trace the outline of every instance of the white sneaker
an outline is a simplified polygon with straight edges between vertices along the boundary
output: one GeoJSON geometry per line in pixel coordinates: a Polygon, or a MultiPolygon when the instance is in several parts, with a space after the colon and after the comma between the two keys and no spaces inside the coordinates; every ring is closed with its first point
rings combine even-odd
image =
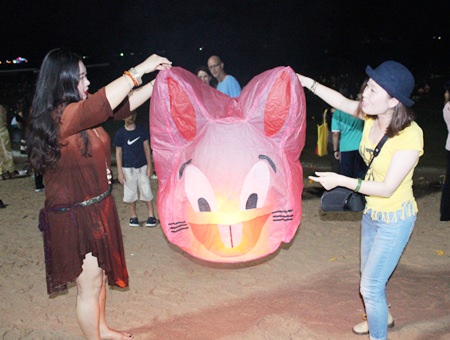
{"type": "MultiPolygon", "coordinates": [[[[362,321],[364,322],[359,323],[352,328],[353,333],[357,334],[358,335],[364,335],[369,333],[368,324],[368,322],[366,321],[362,321]]],[[[393,317],[389,311],[388,313],[388,328],[393,328],[395,323],[393,317]]]]}

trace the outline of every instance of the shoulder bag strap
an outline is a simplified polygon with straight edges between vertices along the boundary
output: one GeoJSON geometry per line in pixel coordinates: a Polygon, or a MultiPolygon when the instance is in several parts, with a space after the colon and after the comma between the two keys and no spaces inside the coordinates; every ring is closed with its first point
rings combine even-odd
{"type": "Polygon", "coordinates": [[[375,157],[380,153],[381,149],[388,138],[388,135],[386,134],[384,134],[380,141],[378,143],[373,152],[373,153],[372,157],[367,167],[367,169],[369,169],[375,157]]]}

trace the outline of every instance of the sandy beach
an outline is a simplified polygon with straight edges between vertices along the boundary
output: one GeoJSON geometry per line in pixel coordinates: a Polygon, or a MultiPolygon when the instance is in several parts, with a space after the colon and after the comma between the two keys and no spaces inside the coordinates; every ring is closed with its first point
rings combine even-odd
{"type": "MultiPolygon", "coordinates": [[[[128,228],[128,208],[122,201],[122,187],[115,183],[113,192],[121,218],[130,282],[130,288],[123,290],[114,288],[108,290],[107,317],[112,327],[131,331],[139,339],[365,339],[352,333],[351,327],[362,319],[363,309],[358,291],[359,279],[359,253],[360,213],[325,213],[320,210],[319,201],[321,189],[305,180],[303,199],[303,219],[294,239],[274,254],[259,261],[235,265],[223,265],[202,262],[191,257],[167,242],[160,228],[128,228]]],[[[0,276],[0,335],[2,339],[83,339],[75,315],[76,288],[72,286],[67,293],[49,299],[46,293],[42,237],[37,228],[38,212],[44,201],[44,192],[35,193],[32,176],[2,181],[0,185],[0,197],[9,207],[0,210],[1,255],[0,276]]],[[[439,222],[439,207],[440,193],[436,184],[442,169],[419,168],[416,173],[415,189],[420,211],[412,238],[388,286],[388,297],[396,325],[389,333],[389,339],[450,339],[450,223],[439,222]]],[[[321,165],[304,161],[305,176],[321,165]]],[[[138,204],[138,212],[145,219],[144,204],[138,204]]],[[[152,180],[154,194],[157,188],[157,180],[152,180]]]]}

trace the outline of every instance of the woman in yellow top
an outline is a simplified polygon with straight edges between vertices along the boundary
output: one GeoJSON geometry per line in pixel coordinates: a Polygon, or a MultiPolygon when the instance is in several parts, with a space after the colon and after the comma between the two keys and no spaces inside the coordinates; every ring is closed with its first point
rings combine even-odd
{"type": "Polygon", "coordinates": [[[385,291],[386,284],[397,264],[413,230],[418,209],[412,190],[412,178],[414,170],[423,151],[423,134],[421,129],[414,121],[414,116],[409,107],[415,103],[409,98],[414,88],[414,77],[406,67],[396,61],[386,61],[374,69],[367,65],[366,73],[370,77],[359,101],[347,99],[339,93],[305,76],[298,75],[302,85],[310,90],[331,106],[364,120],[364,128],[359,150],[367,165],[379,140],[387,133],[388,138],[363,180],[347,177],[331,172],[319,172],[309,178],[318,182],[327,190],[340,186],[366,194],[366,206],[363,214],[361,233],[361,274],[360,291],[364,301],[368,321],[353,326],[353,331],[357,334],[370,334],[370,339],[387,339],[387,328],[394,326],[394,321],[388,310],[385,291]]]}

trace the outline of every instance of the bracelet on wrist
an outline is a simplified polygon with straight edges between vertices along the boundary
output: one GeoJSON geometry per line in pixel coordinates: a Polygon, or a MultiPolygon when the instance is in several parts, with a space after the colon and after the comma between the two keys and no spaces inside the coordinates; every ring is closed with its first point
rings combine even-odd
{"type": "Polygon", "coordinates": [[[131,68],[127,71],[124,71],[124,75],[126,75],[132,82],[133,83],[133,87],[136,87],[142,84],[142,80],[139,74],[135,68],[131,68]]]}
{"type": "Polygon", "coordinates": [[[131,75],[129,71],[124,71],[124,75],[127,76],[128,79],[131,80],[133,86],[131,87],[135,87],[139,85],[139,84],[135,78],[131,75]]]}
{"type": "Polygon", "coordinates": [[[358,182],[356,188],[354,190],[355,192],[359,192],[360,188],[361,188],[362,180],[363,179],[359,178],[357,180],[358,182]]]}
{"type": "Polygon", "coordinates": [[[129,70],[129,72],[134,78],[138,83],[138,85],[141,85],[142,83],[142,76],[140,76],[139,72],[133,67],[132,66],[129,70]]]}
{"type": "Polygon", "coordinates": [[[130,89],[130,90],[134,88],[135,86],[135,84],[131,77],[130,77],[126,74],[124,72],[123,77],[125,77],[127,79],[130,89]]]}
{"type": "Polygon", "coordinates": [[[313,84],[312,85],[309,89],[314,95],[315,93],[315,92],[317,88],[317,87],[319,84],[318,82],[314,80],[313,84]]]}

